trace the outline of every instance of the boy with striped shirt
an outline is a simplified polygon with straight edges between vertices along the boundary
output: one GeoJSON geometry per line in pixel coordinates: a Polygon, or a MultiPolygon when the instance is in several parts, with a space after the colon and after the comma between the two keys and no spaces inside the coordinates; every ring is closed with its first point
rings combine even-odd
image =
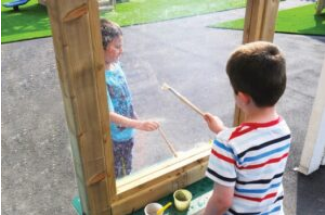
{"type": "Polygon", "coordinates": [[[283,190],[282,181],[290,146],[291,138],[290,131],[284,119],[278,115],[275,108],[276,104],[284,92],[286,85],[286,63],[283,55],[277,47],[271,43],[259,41],[243,45],[234,51],[227,63],[227,73],[234,91],[236,104],[245,114],[245,121],[237,127],[231,128],[226,128],[218,117],[206,113],[204,117],[210,129],[217,134],[210,157],[206,175],[215,182],[214,190],[203,215],[269,215],[283,215],[283,190]]]}

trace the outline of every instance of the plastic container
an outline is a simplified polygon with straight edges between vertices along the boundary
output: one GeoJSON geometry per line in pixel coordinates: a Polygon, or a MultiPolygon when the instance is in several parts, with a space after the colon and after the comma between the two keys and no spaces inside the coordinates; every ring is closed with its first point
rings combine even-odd
{"type": "Polygon", "coordinates": [[[190,191],[183,189],[182,189],[174,192],[173,196],[174,200],[174,204],[177,210],[180,211],[184,211],[188,209],[190,205],[192,199],[192,195],[190,191]]]}
{"type": "Polygon", "coordinates": [[[144,210],[145,214],[146,215],[156,215],[158,210],[163,207],[161,204],[157,203],[151,203],[147,205],[146,206],[144,210]]]}

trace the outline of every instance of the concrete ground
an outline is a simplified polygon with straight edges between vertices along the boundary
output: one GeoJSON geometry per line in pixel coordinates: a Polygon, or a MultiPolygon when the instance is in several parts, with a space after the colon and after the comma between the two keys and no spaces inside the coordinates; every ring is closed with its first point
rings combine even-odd
{"type": "MultiPolygon", "coordinates": [[[[75,214],[70,202],[78,192],[75,179],[74,169],[65,121],[65,117],[56,68],[53,47],[51,37],[1,45],[2,63],[1,67],[2,101],[2,160],[2,211],[3,215],[28,214],[42,215],[47,214],[75,214]]],[[[244,10],[240,9],[151,24],[134,26],[123,28],[125,41],[124,54],[121,61],[126,72],[131,90],[133,94],[136,111],[141,118],[154,118],[160,121],[167,135],[178,151],[186,151],[212,138],[201,118],[174,97],[171,93],[162,91],[159,87],[165,82],[177,89],[203,110],[219,115],[230,126],[232,122],[234,101],[225,72],[225,64],[230,52],[242,42],[242,32],[209,28],[205,26],[224,21],[244,17],[244,10]]],[[[293,143],[284,180],[286,194],[285,207],[287,215],[318,215],[325,214],[325,167],[309,176],[304,176],[292,170],[299,163],[320,72],[325,54],[325,37],[302,36],[296,35],[276,34],[274,42],[281,47],[287,58],[288,86],[285,94],[279,104],[279,112],[288,122],[293,134],[293,143]]],[[[159,134],[138,132],[136,145],[134,149],[134,172],[172,157],[159,134]]],[[[307,2],[296,0],[281,2],[281,8],[292,7],[307,2]]]]}

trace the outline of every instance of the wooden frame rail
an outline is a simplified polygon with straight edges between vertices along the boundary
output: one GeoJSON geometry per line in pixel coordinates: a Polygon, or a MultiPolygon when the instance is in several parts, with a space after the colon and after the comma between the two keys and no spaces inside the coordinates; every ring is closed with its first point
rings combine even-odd
{"type": "Polygon", "coordinates": [[[127,214],[140,208],[147,204],[147,203],[155,201],[177,190],[193,183],[203,178],[205,174],[206,167],[208,162],[208,157],[212,146],[207,145],[190,151],[184,155],[182,155],[177,158],[159,164],[147,169],[142,173],[123,179],[117,183],[117,190],[118,192],[116,201],[112,203],[113,214],[127,214]]]}
{"type": "MultiPolygon", "coordinates": [[[[210,145],[189,152],[185,155],[171,160],[151,168],[142,173],[120,181],[116,183],[115,179],[112,144],[109,129],[109,123],[104,73],[104,62],[99,24],[98,0],[47,0],[47,6],[52,28],[54,48],[68,127],[80,197],[84,214],[124,215],[140,208],[150,201],[154,201],[175,190],[195,182],[203,178],[210,151],[210,145]]],[[[274,26],[279,0],[248,0],[247,4],[244,34],[244,43],[256,40],[272,40],[274,32],[274,26]]],[[[237,109],[235,117],[235,124],[239,123],[242,115],[237,109]]]]}

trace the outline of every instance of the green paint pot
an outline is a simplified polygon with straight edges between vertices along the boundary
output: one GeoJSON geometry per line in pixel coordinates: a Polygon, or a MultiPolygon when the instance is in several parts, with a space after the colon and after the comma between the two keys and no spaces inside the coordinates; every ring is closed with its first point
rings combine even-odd
{"type": "Polygon", "coordinates": [[[188,209],[190,205],[192,199],[192,195],[190,191],[183,189],[182,189],[174,192],[173,196],[174,200],[174,204],[177,210],[180,211],[184,211],[188,209]]]}

